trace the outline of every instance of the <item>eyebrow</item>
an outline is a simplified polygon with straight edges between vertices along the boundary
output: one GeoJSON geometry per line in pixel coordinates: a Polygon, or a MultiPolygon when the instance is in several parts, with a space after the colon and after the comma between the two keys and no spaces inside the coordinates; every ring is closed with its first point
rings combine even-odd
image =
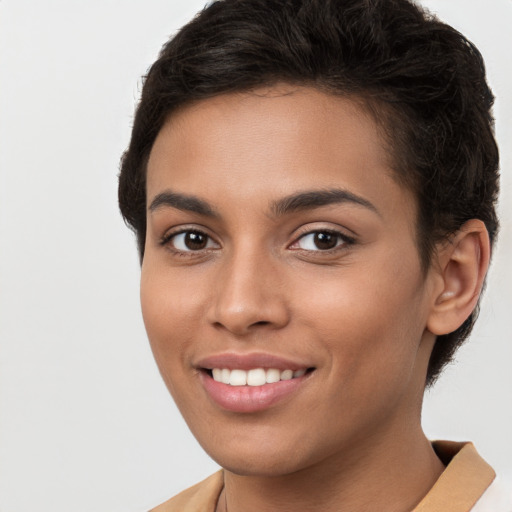
{"type": "Polygon", "coordinates": [[[271,210],[275,216],[281,216],[293,212],[313,209],[334,204],[347,203],[355,204],[366,208],[381,216],[380,212],[370,201],[343,189],[327,189],[325,190],[312,190],[290,195],[272,203],[271,210]]]}
{"type": "Polygon", "coordinates": [[[214,209],[205,201],[194,196],[177,193],[170,191],[165,191],[155,196],[148,209],[153,212],[163,207],[170,207],[185,211],[196,213],[200,215],[213,218],[218,216],[214,209]]]}
{"type": "MultiPolygon", "coordinates": [[[[309,210],[334,204],[349,203],[364,207],[381,216],[377,208],[369,201],[344,189],[328,189],[326,190],[315,190],[296,193],[285,197],[271,203],[271,211],[274,216],[279,217],[293,212],[309,210]]],[[[196,213],[203,216],[214,218],[219,217],[218,213],[214,209],[209,203],[195,196],[173,192],[168,190],[156,195],[152,201],[148,209],[152,212],[164,207],[170,207],[185,211],[196,213]]]]}

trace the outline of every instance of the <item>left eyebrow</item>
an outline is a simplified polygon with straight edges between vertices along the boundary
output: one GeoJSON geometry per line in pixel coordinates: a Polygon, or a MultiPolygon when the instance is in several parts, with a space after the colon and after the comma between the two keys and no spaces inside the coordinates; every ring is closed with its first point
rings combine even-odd
{"type": "Polygon", "coordinates": [[[155,196],[148,209],[151,213],[163,207],[169,207],[198,214],[207,217],[217,217],[217,214],[211,205],[205,201],[195,196],[178,193],[168,190],[155,196]]]}
{"type": "Polygon", "coordinates": [[[314,190],[297,193],[283,198],[271,203],[271,210],[274,216],[282,216],[289,213],[294,212],[313,209],[334,204],[349,203],[357,205],[366,208],[380,216],[381,215],[377,208],[368,200],[343,189],[326,189],[322,190],[314,190]]]}

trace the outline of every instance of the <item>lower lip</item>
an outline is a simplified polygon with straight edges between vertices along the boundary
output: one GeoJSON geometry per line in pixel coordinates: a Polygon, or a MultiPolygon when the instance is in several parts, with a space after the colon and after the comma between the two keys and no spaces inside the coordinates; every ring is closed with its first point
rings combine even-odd
{"type": "Polygon", "coordinates": [[[262,411],[285,399],[295,392],[301,385],[308,374],[304,376],[260,386],[233,386],[218,382],[205,372],[201,372],[200,376],[203,386],[210,397],[217,405],[226,410],[241,413],[249,413],[262,411]]]}

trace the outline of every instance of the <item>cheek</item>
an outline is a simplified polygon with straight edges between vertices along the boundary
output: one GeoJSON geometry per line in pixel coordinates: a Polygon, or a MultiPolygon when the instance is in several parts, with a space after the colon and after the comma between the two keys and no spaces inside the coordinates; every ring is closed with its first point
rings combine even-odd
{"type": "Polygon", "coordinates": [[[166,382],[170,385],[169,376],[181,371],[184,356],[194,337],[197,333],[199,319],[202,317],[198,293],[190,293],[190,286],[188,282],[165,271],[155,271],[148,265],[143,267],[141,277],[141,305],[144,322],[147,333],[155,359],[166,382]]]}
{"type": "Polygon", "coordinates": [[[416,352],[424,331],[422,280],[413,257],[408,265],[406,258],[399,259],[394,255],[388,259],[380,259],[380,265],[367,265],[363,267],[338,269],[337,273],[325,278],[319,274],[313,278],[304,280],[294,295],[308,298],[300,301],[301,317],[307,329],[322,340],[330,357],[334,372],[346,380],[361,380],[363,387],[378,379],[382,383],[385,379],[402,378],[408,367],[412,372],[416,352]],[[306,286],[307,282],[315,282],[315,286],[306,286]]]}

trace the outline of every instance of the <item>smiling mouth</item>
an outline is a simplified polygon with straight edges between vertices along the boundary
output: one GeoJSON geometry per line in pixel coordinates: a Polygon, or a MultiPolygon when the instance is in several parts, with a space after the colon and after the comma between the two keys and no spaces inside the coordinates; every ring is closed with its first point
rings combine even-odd
{"type": "Polygon", "coordinates": [[[249,370],[221,368],[203,369],[214,381],[232,386],[262,386],[275,383],[282,381],[286,381],[302,377],[307,374],[312,372],[315,368],[305,368],[297,370],[287,369],[282,370],[274,368],[254,368],[249,370]]]}

